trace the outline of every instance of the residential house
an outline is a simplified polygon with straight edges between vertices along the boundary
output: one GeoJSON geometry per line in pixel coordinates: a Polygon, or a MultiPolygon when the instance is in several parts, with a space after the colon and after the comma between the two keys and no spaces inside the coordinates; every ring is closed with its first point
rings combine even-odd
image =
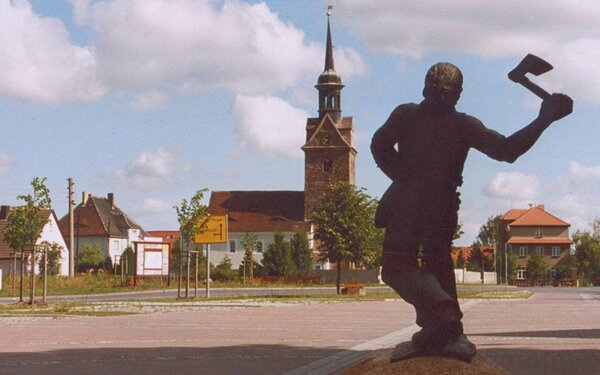
{"type": "Polygon", "coordinates": [[[180,231],[176,230],[154,230],[152,231],[147,231],[148,235],[157,238],[161,242],[169,244],[170,249],[173,249],[180,237],[180,231]]]}
{"type": "MultiPolygon", "coordinates": [[[[110,257],[114,264],[126,248],[132,246],[134,241],[151,240],[141,226],[137,223],[115,204],[115,193],[109,193],[106,198],[94,196],[87,192],[82,192],[82,200],[74,209],[74,244],[76,256],[87,245],[94,245],[99,246],[105,256],[110,257]]],[[[59,221],[59,225],[63,234],[68,238],[69,234],[69,224],[68,215],[64,215],[59,221]]]]}
{"type": "Polygon", "coordinates": [[[519,282],[527,280],[526,268],[527,262],[533,253],[542,255],[547,268],[547,280],[554,280],[557,274],[557,268],[568,259],[572,242],[569,236],[569,230],[570,224],[546,211],[544,205],[536,205],[526,209],[511,209],[501,217],[500,233],[500,242],[501,248],[513,253],[518,257],[518,268],[513,278],[519,282]]]}
{"type": "MultiPolygon", "coordinates": [[[[212,245],[211,261],[216,264],[227,255],[232,259],[234,268],[238,268],[244,253],[240,241],[246,233],[255,233],[259,239],[258,257],[262,258],[261,254],[273,240],[273,233],[280,230],[288,240],[298,230],[306,231],[311,239],[311,218],[312,212],[321,195],[330,184],[340,182],[355,184],[355,159],[357,152],[353,146],[354,126],[353,117],[342,117],[341,92],[344,86],[341,77],[335,70],[334,63],[330,23],[328,17],[324,71],[319,75],[316,86],[318,93],[318,117],[307,119],[305,144],[301,148],[305,155],[304,180],[304,191],[218,191],[211,194],[209,212],[214,215],[229,214],[229,243],[225,245],[212,245]]],[[[316,256],[315,268],[328,266],[316,256]]]]}
{"type": "MultiPolygon", "coordinates": [[[[57,217],[53,209],[48,209],[40,210],[39,215],[49,220],[44,226],[36,243],[37,246],[45,242],[52,244],[57,244],[61,250],[61,259],[60,263],[59,274],[65,276],[69,276],[69,250],[59,227],[57,217]]],[[[20,267],[20,256],[15,258],[15,251],[9,247],[7,243],[3,241],[4,235],[4,231],[8,223],[7,218],[10,210],[10,206],[0,206],[0,268],[5,276],[15,269],[18,274],[20,267]]]]}

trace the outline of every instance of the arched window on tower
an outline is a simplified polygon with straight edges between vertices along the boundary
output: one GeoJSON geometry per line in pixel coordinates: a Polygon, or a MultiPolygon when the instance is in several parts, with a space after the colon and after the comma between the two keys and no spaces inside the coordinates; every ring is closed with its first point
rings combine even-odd
{"type": "Polygon", "coordinates": [[[333,109],[337,108],[336,107],[336,99],[335,95],[332,95],[330,99],[331,100],[331,104],[330,108],[333,109]]]}
{"type": "Polygon", "coordinates": [[[333,161],[331,160],[324,160],[323,165],[323,172],[328,173],[334,172],[333,171],[333,161]]]}

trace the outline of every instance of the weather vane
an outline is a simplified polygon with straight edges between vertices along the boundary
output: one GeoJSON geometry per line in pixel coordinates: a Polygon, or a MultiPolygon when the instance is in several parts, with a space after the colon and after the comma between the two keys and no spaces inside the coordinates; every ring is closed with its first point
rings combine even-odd
{"type": "Polygon", "coordinates": [[[328,5],[326,14],[328,17],[332,15],[332,11],[333,7],[332,5],[328,5]]]}

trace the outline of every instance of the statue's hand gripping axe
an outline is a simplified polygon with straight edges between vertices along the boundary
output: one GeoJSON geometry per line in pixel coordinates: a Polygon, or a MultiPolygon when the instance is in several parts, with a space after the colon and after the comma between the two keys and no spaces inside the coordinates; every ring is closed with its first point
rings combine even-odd
{"type": "Polygon", "coordinates": [[[527,54],[523,59],[513,70],[508,73],[508,78],[512,81],[521,84],[542,99],[547,99],[552,95],[536,84],[530,81],[525,75],[530,73],[536,76],[543,74],[553,69],[553,66],[541,58],[531,54],[527,54]]]}

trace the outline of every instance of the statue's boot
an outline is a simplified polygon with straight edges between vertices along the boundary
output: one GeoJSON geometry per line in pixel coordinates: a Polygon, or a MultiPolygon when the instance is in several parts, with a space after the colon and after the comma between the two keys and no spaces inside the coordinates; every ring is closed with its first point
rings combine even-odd
{"type": "Polygon", "coordinates": [[[476,354],[476,346],[468,340],[464,334],[461,335],[454,339],[450,341],[443,347],[439,353],[439,355],[446,357],[454,358],[465,362],[470,363],[476,354]]]}

